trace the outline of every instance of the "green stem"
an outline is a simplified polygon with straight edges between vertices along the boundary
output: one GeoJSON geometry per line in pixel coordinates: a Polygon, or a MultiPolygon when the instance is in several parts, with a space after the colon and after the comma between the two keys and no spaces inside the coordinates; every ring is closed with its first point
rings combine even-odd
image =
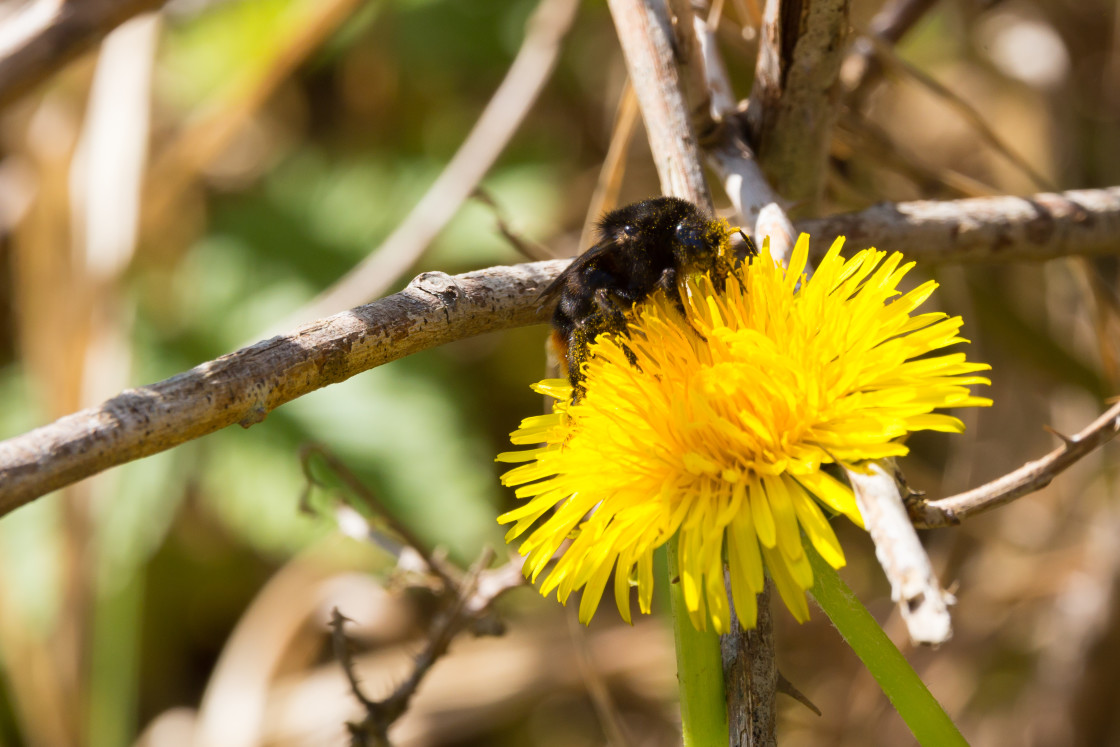
{"type": "Polygon", "coordinates": [[[712,631],[700,632],[693,627],[684,600],[680,582],[673,583],[679,572],[677,539],[675,535],[667,547],[669,586],[676,648],[681,707],[683,747],[725,747],[729,742],[727,717],[719,636],[712,631]]]}
{"type": "Polygon", "coordinates": [[[811,562],[815,580],[811,593],[845,640],[868,669],[922,747],[967,745],[965,739],[901,653],[888,638],[880,626],[833,569],[806,542],[806,550],[811,562]]]}

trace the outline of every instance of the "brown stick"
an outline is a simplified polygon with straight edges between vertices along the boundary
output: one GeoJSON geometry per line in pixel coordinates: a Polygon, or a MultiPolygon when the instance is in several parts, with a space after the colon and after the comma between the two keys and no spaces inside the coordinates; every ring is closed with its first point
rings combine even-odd
{"type": "Polygon", "coordinates": [[[116,27],[136,15],[162,6],[165,0],[70,0],[60,3],[32,2],[16,15],[5,20],[0,29],[0,108],[5,107],[103,38],[116,27]]]}
{"type": "Polygon", "coordinates": [[[764,171],[774,189],[802,215],[814,215],[822,191],[832,128],[836,113],[837,82],[848,28],[848,0],[768,0],[764,12],[756,74],[747,111],[748,129],[764,171]]]}
{"type": "Polygon", "coordinates": [[[775,648],[773,638],[773,621],[770,603],[772,583],[768,578],[757,600],[758,614],[755,629],[742,630],[736,615],[732,615],[732,632],[720,638],[728,712],[730,742],[731,747],[774,747],[776,743],[776,726],[777,714],[774,701],[781,677],[777,669],[775,648]]]}
{"type": "Polygon", "coordinates": [[[712,205],[710,193],[703,175],[696,135],[692,125],[673,54],[669,19],[654,4],[637,0],[609,0],[609,5],[643,117],[663,194],[683,197],[710,211],[712,205]]]}
{"type": "Polygon", "coordinates": [[[108,468],[165,450],[238,422],[245,428],[263,420],[272,409],[293,399],[376,366],[455,339],[546,321],[547,309],[540,309],[535,299],[565,264],[562,260],[483,270],[456,276],[434,273],[422,274],[400,293],[301,327],[291,333],[260,342],[153,385],[127,390],[96,408],[81,411],[0,444],[0,516],[37,497],[108,468]]]}
{"type": "MultiPolygon", "coordinates": [[[[861,38],[856,40],[841,70],[841,79],[847,91],[846,103],[854,111],[861,110],[867,97],[876,87],[882,76],[882,63],[875,57],[870,41],[861,38]]],[[[869,33],[892,44],[898,42],[939,0],[889,0],[874,16],[868,28],[869,33]]]]}
{"type": "Polygon", "coordinates": [[[798,229],[826,239],[843,234],[852,250],[874,245],[880,248],[901,251],[909,257],[926,262],[954,262],[1042,260],[1074,255],[1116,254],[1120,248],[1120,186],[1105,189],[1036,194],[1028,197],[998,197],[943,201],[924,201],[878,205],[860,212],[797,222],[798,229]]]}
{"type": "Polygon", "coordinates": [[[441,230],[449,223],[507,146],[550,77],[560,52],[562,40],[570,28],[579,5],[575,0],[542,0],[527,23],[525,38],[504,79],[454,157],[412,210],[385,240],[348,273],[291,316],[280,329],[376,298],[390,288],[409,271],[441,230]]]}
{"type": "Polygon", "coordinates": [[[1040,459],[1027,463],[1020,468],[980,487],[951,497],[930,501],[922,500],[912,501],[909,510],[910,516],[916,526],[927,528],[950,526],[958,524],[965,519],[1046,487],[1054,477],[1094,450],[1111,440],[1120,432],[1120,404],[1119,402],[1074,437],[1063,437],[1063,445],[1040,459]]]}
{"type": "Polygon", "coordinates": [[[742,226],[757,238],[769,237],[771,256],[786,263],[791,255],[796,232],[776,193],[765,177],[756,157],[744,140],[735,113],[732,89],[727,71],[719,54],[714,36],[708,24],[694,17],[693,30],[698,40],[699,55],[695,55],[690,64],[703,73],[702,78],[708,93],[712,117],[715,121],[714,133],[705,144],[705,153],[709,164],[717,174],[737,213],[742,226]]]}

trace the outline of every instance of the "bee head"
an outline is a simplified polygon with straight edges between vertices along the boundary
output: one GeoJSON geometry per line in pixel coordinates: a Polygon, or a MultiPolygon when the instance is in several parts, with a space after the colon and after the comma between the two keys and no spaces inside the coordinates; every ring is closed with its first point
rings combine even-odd
{"type": "Polygon", "coordinates": [[[603,240],[621,245],[640,243],[651,249],[666,251],[682,262],[716,250],[724,233],[719,230],[720,224],[709,217],[693,204],[685,200],[671,197],[659,197],[632,204],[606,214],[598,226],[603,240]]]}

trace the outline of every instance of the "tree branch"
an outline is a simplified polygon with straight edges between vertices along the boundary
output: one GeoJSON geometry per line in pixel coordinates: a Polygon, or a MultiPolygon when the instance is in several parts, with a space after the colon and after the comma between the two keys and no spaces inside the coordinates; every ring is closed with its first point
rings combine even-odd
{"type": "Polygon", "coordinates": [[[713,32],[706,23],[694,17],[693,30],[699,41],[700,56],[691,63],[702,68],[704,84],[710,92],[711,115],[716,122],[704,144],[708,163],[717,174],[743,223],[754,237],[770,237],[771,256],[785,263],[791,253],[796,232],[775,191],[764,175],[758,160],[744,139],[741,126],[733,106],[732,89],[727,71],[719,55],[713,32]]]}
{"type": "Polygon", "coordinates": [[[446,608],[437,615],[428,632],[428,639],[423,649],[416,657],[413,672],[383,700],[373,701],[364,694],[356,673],[349,641],[343,627],[348,620],[335,608],[330,622],[333,650],[343,670],[354,696],[366,711],[366,717],[360,722],[347,724],[351,737],[351,744],[371,747],[389,745],[388,730],[407,710],[419,686],[438,660],[448,653],[449,646],[458,634],[470,628],[477,635],[501,635],[505,626],[491,614],[490,607],[502,594],[527,584],[522,572],[523,558],[517,558],[497,568],[488,569],[494,552],[486,548],[458,584],[446,588],[441,592],[446,608]]]}
{"type": "MultiPolygon", "coordinates": [[[[881,62],[876,58],[871,42],[862,36],[854,42],[848,56],[842,64],[841,81],[847,91],[846,103],[854,111],[860,111],[867,98],[881,80],[883,68],[881,62]]],[[[889,0],[874,16],[868,28],[869,34],[890,43],[897,43],[939,0],[889,0]]]]}
{"type": "Polygon", "coordinates": [[[269,411],[288,401],[381,364],[448,342],[492,331],[544,322],[548,312],[536,303],[542,289],[560,272],[566,262],[552,261],[483,270],[452,277],[439,272],[421,274],[405,290],[364,306],[320,320],[206,363],[158,384],[127,390],[97,407],[73,414],[0,444],[0,517],[39,496],[116,465],[159,452],[239,422],[245,428],[263,420],[269,411]]]}
{"type": "MultiPolygon", "coordinates": [[[[721,637],[721,648],[728,713],[730,747],[774,747],[776,743],[777,710],[775,706],[776,695],[782,679],[777,667],[773,631],[773,619],[770,602],[773,583],[767,578],[757,600],[758,615],[755,628],[744,631],[735,615],[731,616],[732,632],[721,637]]],[[[725,580],[729,585],[729,575],[725,580]]]]}
{"type": "Polygon", "coordinates": [[[768,180],[782,197],[791,202],[799,214],[814,215],[821,194],[828,162],[827,158],[836,111],[837,83],[848,27],[848,0],[768,0],[764,12],[756,74],[746,115],[750,141],[755,147],[768,180]]]}
{"type": "Polygon", "coordinates": [[[712,207],[711,195],[703,175],[697,139],[682,90],[675,60],[669,19],[652,3],[635,0],[609,0],[609,5],[643,117],[651,150],[660,179],[663,194],[685,198],[710,211],[712,207]]]}
{"type": "Polygon", "coordinates": [[[846,235],[849,247],[858,248],[874,245],[885,249],[896,250],[925,263],[1042,260],[1074,255],[1115,254],[1120,250],[1120,186],[1105,189],[1044,193],[1026,197],[1007,196],[946,201],[920,201],[905,203],[884,203],[859,212],[797,222],[797,229],[818,236],[846,235]]]}
{"type": "Polygon", "coordinates": [[[163,0],[40,0],[29,4],[14,17],[5,20],[0,27],[0,108],[5,107],[103,38],[116,27],[136,15],[163,6],[163,0]]]}
{"type": "Polygon", "coordinates": [[[458,151],[437,179],[391,235],[348,273],[291,316],[288,323],[298,323],[362,303],[385,292],[413,266],[432,241],[449,222],[505,149],[550,77],[561,49],[561,43],[574,20],[578,4],[575,0],[542,0],[527,23],[525,38],[505,77],[458,151]]]}
{"type": "Polygon", "coordinates": [[[1064,444],[1039,460],[1029,462],[1018,469],[984,485],[952,497],[936,500],[911,500],[909,507],[909,514],[915,525],[924,528],[953,526],[965,519],[1046,487],[1054,477],[1094,450],[1111,440],[1120,432],[1120,404],[1119,402],[1079,433],[1071,437],[1060,436],[1064,444]]]}

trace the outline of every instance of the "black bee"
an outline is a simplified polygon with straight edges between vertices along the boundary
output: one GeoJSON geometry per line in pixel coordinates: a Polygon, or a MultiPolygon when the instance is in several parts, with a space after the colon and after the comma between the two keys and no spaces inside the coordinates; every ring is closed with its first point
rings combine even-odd
{"type": "MultiPolygon", "coordinates": [[[[626,333],[626,315],[636,303],[661,287],[674,298],[679,278],[693,271],[716,271],[716,277],[725,277],[731,269],[731,256],[718,251],[730,233],[725,223],[714,219],[690,202],[678,198],[660,197],[642,201],[606,213],[598,225],[598,242],[574,260],[541,295],[542,305],[559,298],[552,318],[553,340],[559,359],[564,361],[577,399],[582,395],[582,364],[586,359],[589,345],[603,332],[626,333]]],[[[743,234],[748,252],[755,252],[753,243],[743,234]]]]}

